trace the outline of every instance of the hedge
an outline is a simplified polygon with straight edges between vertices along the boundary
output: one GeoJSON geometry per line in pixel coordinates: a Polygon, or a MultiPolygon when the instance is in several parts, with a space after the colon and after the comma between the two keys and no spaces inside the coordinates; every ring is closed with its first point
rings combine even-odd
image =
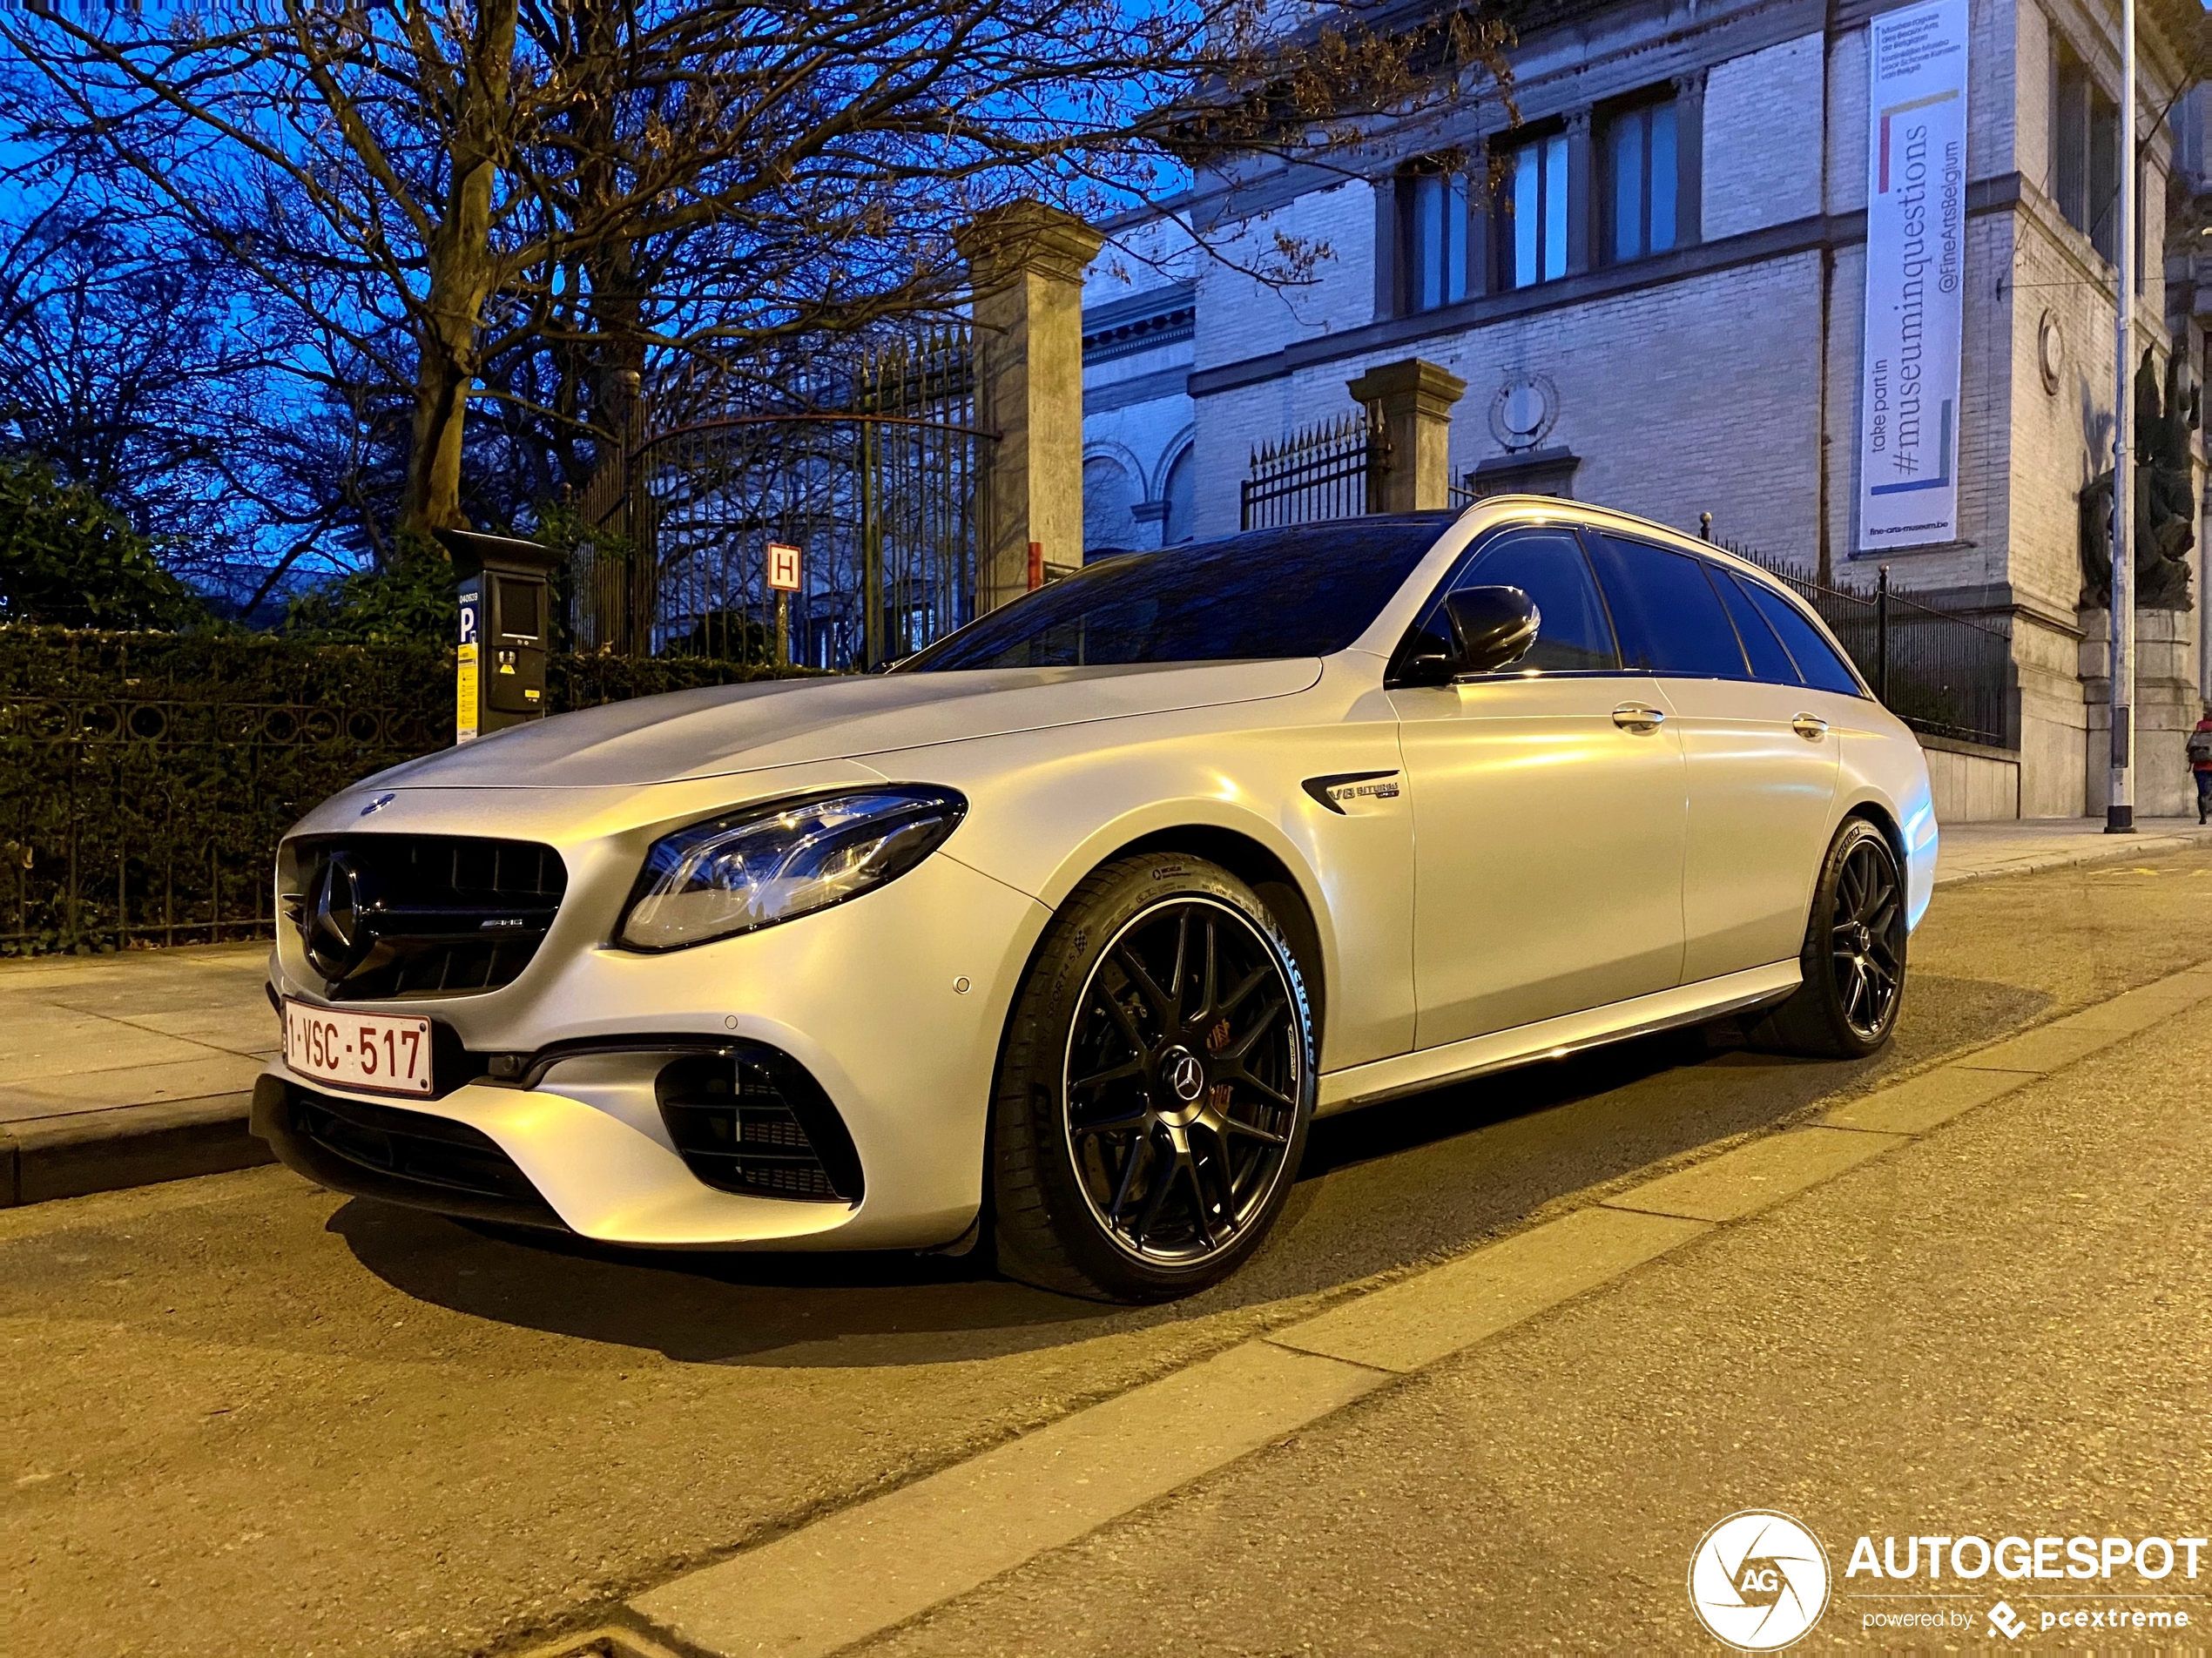
{"type": "MultiPolygon", "coordinates": [[[[239,632],[116,633],[0,624],[0,955],[264,935],[271,925],[273,850],[287,827],[315,802],[376,771],[454,742],[453,650],[434,645],[328,645],[239,632]]],[[[804,675],[810,671],[683,657],[649,659],[577,654],[549,663],[548,695],[555,712],[697,686],[804,675]]]]}

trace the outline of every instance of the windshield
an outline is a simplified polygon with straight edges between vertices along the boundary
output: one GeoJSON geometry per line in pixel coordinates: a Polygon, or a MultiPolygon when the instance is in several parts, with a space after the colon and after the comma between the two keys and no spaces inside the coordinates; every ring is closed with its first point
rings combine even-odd
{"type": "Polygon", "coordinates": [[[956,630],[899,665],[901,672],[1216,661],[1325,656],[1344,649],[1365,630],[1453,520],[1452,514],[1358,518],[1257,531],[1217,541],[1107,558],[956,630]]]}

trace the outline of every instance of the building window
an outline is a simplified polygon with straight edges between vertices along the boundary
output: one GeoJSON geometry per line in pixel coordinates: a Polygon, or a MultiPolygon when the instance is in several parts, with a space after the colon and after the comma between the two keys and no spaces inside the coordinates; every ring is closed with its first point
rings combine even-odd
{"type": "Polygon", "coordinates": [[[1676,244],[1678,182],[1676,105],[1671,99],[1621,111],[1604,122],[1602,152],[1604,202],[1603,245],[1606,261],[1618,263],[1671,249],[1676,244]]]}
{"type": "Polygon", "coordinates": [[[2061,40],[2054,52],[2052,112],[2052,191],[2062,218],[2089,238],[2097,253],[2108,260],[2116,258],[2119,171],[2118,106],[2096,84],[2085,63],[2061,40]]]}
{"type": "Polygon", "coordinates": [[[1567,261],[1568,199],[1567,138],[1556,133],[1516,145],[1501,152],[1502,172],[1496,208],[1499,286],[1505,288],[1524,288],[1565,275],[1567,261]]]}
{"type": "Polygon", "coordinates": [[[1184,445],[1170,468],[1161,491],[1167,509],[1163,522],[1162,546],[1174,546],[1196,539],[1195,503],[1196,468],[1194,461],[1195,445],[1184,445]]]}
{"type": "Polygon", "coordinates": [[[1404,174],[1399,180],[1401,222],[1404,226],[1405,300],[1407,311],[1430,310],[1466,299],[1471,292],[1468,269],[1470,190],[1467,174],[1434,168],[1420,168],[1404,174]]]}

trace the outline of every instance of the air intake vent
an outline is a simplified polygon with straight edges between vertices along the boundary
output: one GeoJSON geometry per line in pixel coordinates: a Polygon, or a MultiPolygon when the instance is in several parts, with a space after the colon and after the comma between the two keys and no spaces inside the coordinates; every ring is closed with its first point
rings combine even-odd
{"type": "Polygon", "coordinates": [[[529,962],[553,921],[566,886],[566,870],[555,849],[534,843],[463,837],[362,836],[304,842],[297,848],[301,890],[285,901],[313,966],[335,1000],[364,1001],[464,995],[495,989],[514,981],[529,962]]]}
{"type": "Polygon", "coordinates": [[[516,1218],[557,1225],[559,1222],[523,1173],[489,1136],[465,1124],[429,1115],[322,1095],[294,1085],[290,1088],[291,1129],[323,1152],[356,1168],[386,1178],[397,1190],[379,1183],[368,1190],[438,1208],[443,1194],[493,1199],[516,1210],[516,1218]]]}
{"type": "Polygon", "coordinates": [[[790,1199],[858,1203],[862,1194],[861,1167],[849,1135],[827,1096],[804,1068],[779,1050],[754,1044],[735,1044],[724,1055],[687,1056],[665,1065],[657,1078],[656,1095],[671,1140],[695,1177],[717,1190],[790,1199]]]}

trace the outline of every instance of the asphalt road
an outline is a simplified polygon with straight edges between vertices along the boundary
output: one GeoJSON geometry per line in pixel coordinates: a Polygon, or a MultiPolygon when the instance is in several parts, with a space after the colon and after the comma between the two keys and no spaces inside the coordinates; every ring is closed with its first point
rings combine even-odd
{"type": "MultiPolygon", "coordinates": [[[[571,1626],[616,1597],[1308,1311],[1359,1279],[1459,1250],[1714,1139],[1765,1127],[1867,1088],[1880,1075],[2212,957],[2212,853],[2188,853],[2132,870],[2107,866],[1947,888],[1916,941],[1907,1009],[1892,1049],[1859,1066],[1785,1062],[1691,1038],[1661,1039],[1323,1123],[1284,1224],[1266,1251],[1231,1283],[1174,1308],[1117,1312],[988,1279],[964,1263],[895,1257],[663,1257],[517,1243],[409,1212],[330,1196],[273,1168],[0,1213],[0,1329],[8,1376],[0,1417],[0,1652],[460,1655],[571,1626]]],[[[1853,1385],[1849,1353],[1834,1352],[1831,1374],[1797,1378],[1801,1399],[1853,1385]]],[[[1736,1456],[1745,1438],[1705,1443],[1713,1466],[1736,1456]]],[[[1379,1533],[1397,1526],[1391,1502],[1368,1506],[1379,1533]]],[[[1546,1356],[1554,1376],[1576,1366],[1572,1351],[1546,1356]]]]}
{"type": "Polygon", "coordinates": [[[2204,1426],[2212,1400],[2204,1350],[2212,1319],[2212,1169],[2204,1141],[2212,1026],[2200,1017],[2166,1022],[1749,1221],[1726,1228],[1305,1429],[855,1650],[855,1658],[1114,1658],[1178,1647],[1228,1658],[1363,1653],[1420,1658],[1534,1652],[1723,1652],[1696,1619],[1686,1579],[1706,1531],[1745,1508],[1776,1510],[1805,1524],[1826,1550],[1830,1601],[1797,1651],[2202,1652],[2212,1628],[2212,1475],[2204,1426]],[[2108,1554],[2153,1537],[2148,1579],[2108,1554]],[[2006,1537],[2054,1540],[2043,1576],[2006,1537]],[[1973,1539],[1928,1570],[1925,1540],[1973,1539]],[[2091,1573],[2056,1540],[2090,1539],[2091,1573]],[[1905,1562],[1909,1581],[1867,1569],[1905,1562]]]}

